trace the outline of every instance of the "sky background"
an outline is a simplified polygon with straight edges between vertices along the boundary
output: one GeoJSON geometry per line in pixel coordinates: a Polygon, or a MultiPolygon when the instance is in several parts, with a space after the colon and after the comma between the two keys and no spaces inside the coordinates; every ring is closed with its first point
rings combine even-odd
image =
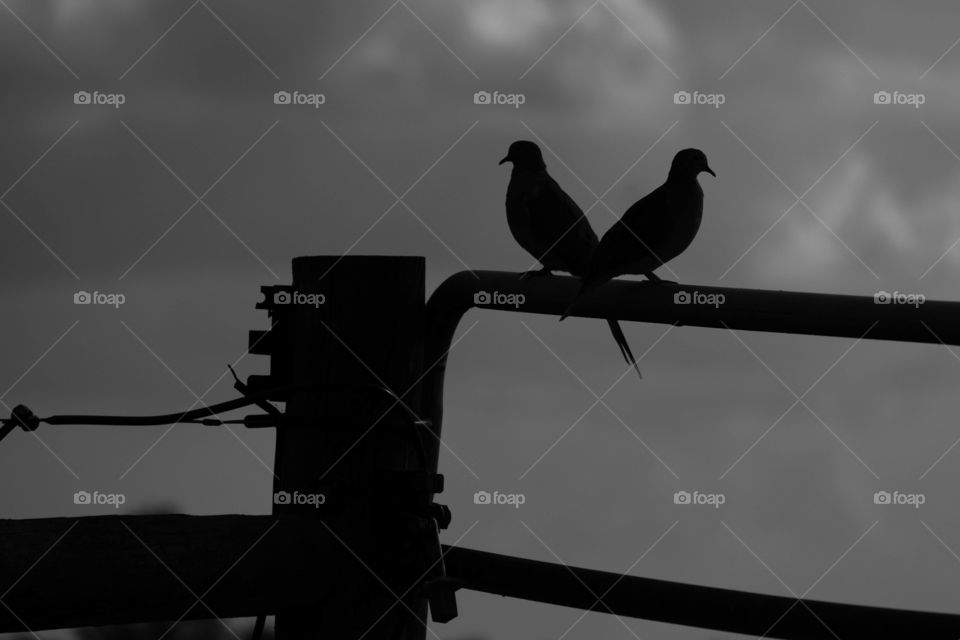
{"type": "MultiPolygon", "coordinates": [[[[249,329],[267,328],[258,286],[289,282],[293,256],[378,254],[427,256],[427,291],[463,268],[525,271],[534,264],[508,233],[503,204],[510,169],[496,165],[515,138],[539,141],[551,173],[585,210],[601,235],[629,205],[662,182],[674,152],[690,145],[704,150],[719,178],[702,175],[706,204],[701,232],[687,252],[658,273],[684,283],[871,295],[881,289],[955,300],[960,262],[960,45],[960,7],[951,2],[868,1],[416,0],[338,3],[160,0],[3,0],[0,5],[0,130],[0,293],[4,302],[0,338],[0,401],[27,404],[38,413],[163,413],[235,397],[226,363],[245,375],[266,372],[266,357],[244,356],[249,329]],[[122,307],[73,305],[77,290],[124,294],[122,307]],[[280,90],[324,94],[322,106],[273,104],[280,90]],[[123,93],[123,106],[74,104],[74,92],[123,93]],[[524,95],[522,106],[474,104],[477,90],[524,95]],[[724,95],[722,106],[675,104],[676,91],[724,95]],[[877,91],[923,95],[923,105],[874,104],[877,91]]],[[[645,378],[628,372],[601,322],[473,310],[462,323],[446,376],[443,472],[454,520],[443,541],[473,548],[636,575],[816,599],[960,613],[954,595],[960,587],[959,426],[955,418],[960,352],[943,347],[632,324],[624,326],[645,378]],[[521,508],[473,504],[477,490],[525,494],[521,508]],[[678,490],[724,494],[722,508],[673,504],[678,490]],[[878,490],[924,494],[921,508],[873,504],[878,490]]],[[[5,517],[28,518],[115,512],[72,504],[75,490],[122,492],[124,514],[168,506],[191,514],[270,513],[273,433],[180,426],[171,430],[43,426],[34,436],[15,431],[0,447],[0,508],[5,517]]],[[[508,599],[460,591],[460,618],[432,631],[448,639],[718,638],[731,636],[508,599]]]]}

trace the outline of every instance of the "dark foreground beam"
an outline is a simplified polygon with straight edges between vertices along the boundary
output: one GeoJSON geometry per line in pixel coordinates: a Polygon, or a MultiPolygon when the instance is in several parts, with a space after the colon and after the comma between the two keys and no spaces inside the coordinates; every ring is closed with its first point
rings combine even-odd
{"type": "MultiPolygon", "coordinates": [[[[200,516],[164,515],[0,520],[0,601],[0,633],[166,620],[243,617],[321,605],[351,575],[367,572],[318,519],[264,516],[200,516]]],[[[897,638],[947,639],[960,637],[960,616],[810,601],[799,604],[789,598],[647,579],[444,546],[447,574],[463,581],[468,589],[558,605],[736,633],[795,639],[841,637],[845,640],[897,638]]]]}
{"type": "Polygon", "coordinates": [[[0,594],[5,592],[0,609],[0,632],[7,632],[167,620],[240,617],[318,605],[342,582],[343,571],[366,571],[317,520],[298,522],[299,518],[277,519],[271,516],[162,516],[108,516],[0,521],[0,594]]]}
{"type": "Polygon", "coordinates": [[[841,638],[845,640],[874,640],[916,638],[927,640],[956,639],[960,634],[960,616],[804,600],[628,576],[453,547],[444,547],[447,573],[464,581],[467,589],[569,607],[740,634],[797,640],[841,638]],[[596,602],[603,595],[603,603],[596,602]]]}

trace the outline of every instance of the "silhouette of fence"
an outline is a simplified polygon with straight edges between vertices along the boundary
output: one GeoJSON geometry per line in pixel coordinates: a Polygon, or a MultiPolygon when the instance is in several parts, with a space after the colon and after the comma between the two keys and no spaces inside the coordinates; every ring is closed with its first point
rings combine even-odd
{"type": "MultiPolygon", "coordinates": [[[[269,331],[251,331],[250,353],[271,355],[270,376],[252,376],[235,387],[247,397],[189,413],[150,417],[62,416],[40,419],[19,408],[3,427],[33,429],[41,423],[139,425],[184,422],[218,424],[216,413],[254,404],[266,411],[235,422],[277,429],[275,491],[328,492],[330,509],[304,511],[295,504],[275,504],[273,516],[109,516],[0,521],[0,586],[11,586],[0,610],[0,632],[158,620],[277,614],[277,637],[424,638],[427,602],[434,620],[445,621],[456,615],[455,590],[463,588],[595,611],[730,632],[793,639],[957,638],[960,633],[960,616],[788,598],[622,575],[439,545],[439,531],[449,523],[450,511],[432,500],[442,489],[442,477],[436,474],[443,414],[443,385],[448,353],[459,320],[475,305],[494,310],[559,315],[574,296],[579,281],[565,276],[519,280],[518,274],[494,271],[460,272],[444,281],[425,304],[423,258],[333,257],[295,258],[292,285],[261,287],[272,323],[269,331]],[[302,295],[323,295],[324,304],[296,304],[302,295]],[[522,294],[522,305],[495,295],[522,294]],[[284,413],[269,402],[285,401],[284,413]]],[[[879,303],[871,297],[611,281],[581,303],[573,315],[692,326],[910,342],[960,344],[960,302],[927,301],[919,307],[879,303]],[[723,296],[719,305],[687,304],[693,294],[723,296]]]]}

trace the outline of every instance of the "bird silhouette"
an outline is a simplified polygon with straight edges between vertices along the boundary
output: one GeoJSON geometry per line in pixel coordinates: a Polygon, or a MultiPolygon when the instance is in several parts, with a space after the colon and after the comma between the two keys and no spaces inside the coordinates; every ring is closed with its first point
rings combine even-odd
{"type": "MultiPolygon", "coordinates": [[[[499,163],[511,162],[513,166],[506,196],[506,207],[508,226],[517,243],[541,263],[543,269],[522,273],[521,278],[550,274],[554,270],[567,272],[575,276],[583,276],[599,243],[598,237],[591,227],[582,210],[548,173],[540,148],[534,142],[521,140],[511,143],[507,155],[499,163]]],[[[607,323],[624,359],[642,376],[622,329],[616,319],[608,319],[607,323]]]]}
{"type": "Polygon", "coordinates": [[[673,159],[667,179],[662,185],[632,205],[625,213],[604,235],[582,277],[580,290],[560,319],[565,319],[580,299],[610,279],[626,274],[642,274],[650,283],[664,283],[653,271],[680,254],[691,244],[701,224],[703,205],[703,192],[697,178],[702,171],[717,177],[700,149],[688,148],[678,152],[673,159]]]}

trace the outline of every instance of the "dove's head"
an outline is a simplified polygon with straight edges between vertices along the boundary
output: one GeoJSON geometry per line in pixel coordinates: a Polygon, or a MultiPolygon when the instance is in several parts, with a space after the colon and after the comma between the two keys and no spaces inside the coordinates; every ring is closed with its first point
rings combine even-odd
{"type": "Polygon", "coordinates": [[[519,140],[512,143],[509,148],[507,155],[498,163],[512,162],[515,169],[528,170],[534,170],[546,168],[541,151],[537,144],[531,141],[523,140],[519,140]]]}
{"type": "Polygon", "coordinates": [[[695,178],[702,172],[706,172],[716,177],[715,173],[709,166],[706,156],[703,151],[695,148],[688,148],[680,151],[676,154],[672,162],[670,173],[670,177],[687,178],[695,178]]]}

